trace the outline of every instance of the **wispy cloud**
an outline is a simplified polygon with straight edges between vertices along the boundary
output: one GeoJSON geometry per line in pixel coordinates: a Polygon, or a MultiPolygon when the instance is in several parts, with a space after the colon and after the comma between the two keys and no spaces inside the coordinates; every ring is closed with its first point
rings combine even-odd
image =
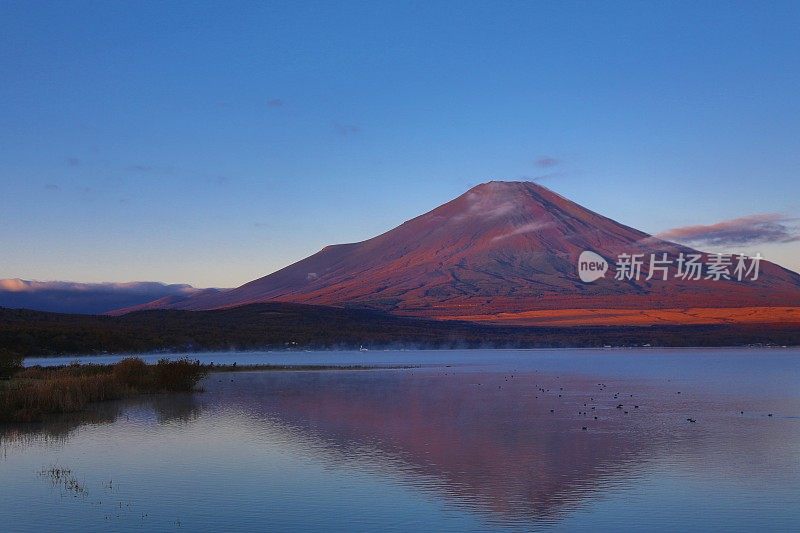
{"type": "Polygon", "coordinates": [[[123,167],[123,170],[127,172],[139,174],[161,174],[163,175],[175,173],[177,169],[170,165],[164,166],[160,166],[144,163],[135,163],[123,167]]]}
{"type": "Polygon", "coordinates": [[[538,157],[535,161],[536,166],[543,168],[551,168],[560,164],[561,161],[558,159],[547,155],[543,155],[538,157]]]}
{"type": "Polygon", "coordinates": [[[141,304],[168,296],[184,298],[198,293],[203,290],[180,284],[171,285],[155,282],[103,283],[82,283],[59,281],[36,281],[17,279],[0,279],[0,307],[22,308],[61,312],[90,313],[96,314],[141,304]]]}
{"type": "Polygon", "coordinates": [[[155,291],[164,292],[168,294],[191,294],[200,290],[186,284],[166,284],[158,282],[117,282],[95,283],[84,283],[64,281],[47,281],[25,280],[17,278],[0,279],[0,292],[35,292],[48,290],[53,291],[70,291],[86,293],[92,291],[117,291],[147,293],[155,291]]]}
{"type": "Polygon", "coordinates": [[[469,217],[481,217],[487,219],[493,219],[510,213],[516,208],[513,202],[497,196],[486,196],[471,192],[466,196],[467,206],[467,210],[451,218],[455,222],[460,222],[469,217]]]}
{"type": "Polygon", "coordinates": [[[711,245],[745,245],[765,243],[784,243],[800,241],[800,230],[795,226],[798,219],[775,213],[766,213],[746,216],[707,225],[696,225],[680,227],[667,230],[656,235],[657,238],[687,243],[699,243],[711,245]]]}
{"type": "Polygon", "coordinates": [[[144,173],[148,172],[152,172],[155,168],[149,165],[138,164],[134,164],[127,167],[128,172],[129,171],[136,172],[142,172],[144,173]]]}
{"type": "Polygon", "coordinates": [[[508,238],[509,237],[522,234],[529,233],[552,227],[553,225],[552,223],[540,222],[531,222],[518,227],[507,233],[493,237],[491,241],[496,241],[508,238]]]}
{"type": "Polygon", "coordinates": [[[565,175],[563,172],[549,172],[544,174],[534,175],[523,175],[518,177],[518,181],[523,181],[538,182],[548,180],[553,178],[562,177],[565,175]]]}
{"type": "Polygon", "coordinates": [[[512,195],[509,194],[509,189],[501,183],[495,182],[489,182],[482,187],[481,192],[471,191],[465,195],[466,209],[461,213],[454,216],[451,220],[455,222],[460,222],[467,218],[474,217],[480,217],[489,220],[504,216],[511,213],[517,209],[517,205],[512,195]]]}
{"type": "Polygon", "coordinates": [[[333,124],[334,131],[338,134],[342,136],[348,136],[360,133],[361,131],[360,126],[351,124],[346,124],[335,122],[333,124]]]}

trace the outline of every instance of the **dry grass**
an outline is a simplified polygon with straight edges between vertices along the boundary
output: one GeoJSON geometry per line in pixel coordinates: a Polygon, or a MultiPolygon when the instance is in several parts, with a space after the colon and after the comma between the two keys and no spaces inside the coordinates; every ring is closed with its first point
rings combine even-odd
{"type": "Polygon", "coordinates": [[[154,365],[148,365],[136,358],[128,358],[114,365],[73,365],[56,368],[31,368],[20,371],[9,381],[0,383],[0,422],[26,422],[39,421],[49,414],[76,412],[85,408],[88,403],[120,399],[131,395],[149,393],[191,391],[207,373],[207,369],[196,361],[183,360],[175,361],[162,360],[154,365]]]}

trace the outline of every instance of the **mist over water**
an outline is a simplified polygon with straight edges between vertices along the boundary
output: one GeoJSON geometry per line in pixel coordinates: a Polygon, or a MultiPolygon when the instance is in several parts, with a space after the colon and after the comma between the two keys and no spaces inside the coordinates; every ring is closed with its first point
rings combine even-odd
{"type": "Polygon", "coordinates": [[[315,530],[340,531],[425,529],[433,531],[558,529],[563,530],[790,530],[799,520],[800,462],[800,351],[794,349],[708,350],[574,350],[405,352],[299,352],[204,354],[201,359],[220,363],[333,364],[417,364],[409,369],[216,373],[205,380],[203,393],[149,397],[97,405],[92,411],[35,426],[5,426],[0,434],[0,513],[15,531],[64,530],[315,530]],[[82,490],[46,474],[54,465],[68,470],[82,490]]]}

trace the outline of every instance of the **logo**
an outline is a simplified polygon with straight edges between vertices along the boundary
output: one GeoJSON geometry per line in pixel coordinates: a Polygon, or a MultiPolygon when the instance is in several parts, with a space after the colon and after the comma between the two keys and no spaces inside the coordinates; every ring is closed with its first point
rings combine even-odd
{"type": "MultiPolygon", "coordinates": [[[[616,259],[614,279],[618,281],[632,281],[649,280],[667,281],[676,277],[682,280],[743,281],[755,281],[759,279],[760,262],[763,258],[760,253],[752,257],[741,254],[703,253],[687,253],[681,252],[673,259],[668,252],[649,253],[649,261],[643,253],[620,253],[616,259]]],[[[605,276],[610,264],[600,255],[591,251],[583,251],[578,258],[578,271],[581,281],[589,283],[605,276]]]]}
{"type": "Polygon", "coordinates": [[[578,271],[581,281],[588,283],[592,282],[604,276],[608,269],[608,263],[603,257],[592,251],[583,251],[580,255],[578,261],[578,271]]]}

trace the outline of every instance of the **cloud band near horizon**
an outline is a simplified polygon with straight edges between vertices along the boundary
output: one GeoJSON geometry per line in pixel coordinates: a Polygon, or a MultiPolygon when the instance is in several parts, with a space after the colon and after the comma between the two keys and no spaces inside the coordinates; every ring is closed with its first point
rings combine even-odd
{"type": "Polygon", "coordinates": [[[771,243],[787,243],[800,241],[800,232],[796,225],[797,218],[790,217],[777,213],[764,213],[745,216],[706,225],[693,225],[673,228],[657,234],[657,238],[686,243],[699,243],[711,245],[745,245],[771,243]]]}

